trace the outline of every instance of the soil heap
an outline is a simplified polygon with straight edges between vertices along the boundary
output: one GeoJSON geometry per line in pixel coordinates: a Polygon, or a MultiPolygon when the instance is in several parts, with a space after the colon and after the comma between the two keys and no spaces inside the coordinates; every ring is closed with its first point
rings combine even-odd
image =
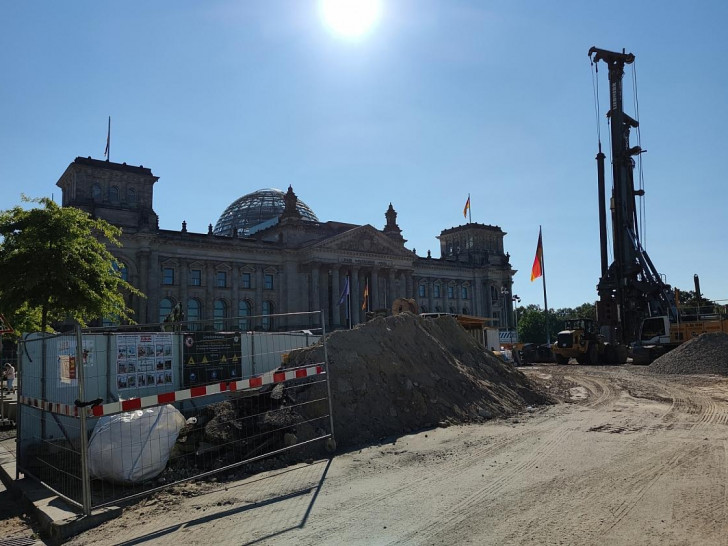
{"type": "Polygon", "coordinates": [[[728,376],[728,334],[721,332],[702,334],[684,343],[653,361],[648,368],[650,372],[660,374],[715,374],[728,376]]]}
{"type": "MultiPolygon", "coordinates": [[[[326,338],[335,431],[338,447],[348,447],[437,425],[475,421],[511,414],[530,406],[554,402],[538,390],[525,375],[487,350],[449,315],[433,319],[404,313],[388,317],[378,317],[353,329],[333,332],[326,338]]],[[[325,360],[321,343],[308,348],[294,351],[290,355],[288,366],[294,367],[325,360]]]]}

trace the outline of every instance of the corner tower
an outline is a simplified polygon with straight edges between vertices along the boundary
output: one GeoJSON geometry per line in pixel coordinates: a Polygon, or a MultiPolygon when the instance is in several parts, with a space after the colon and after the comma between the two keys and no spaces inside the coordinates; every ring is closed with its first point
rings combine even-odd
{"type": "Polygon", "coordinates": [[[102,219],[127,231],[156,231],[158,227],[158,217],[153,208],[153,186],[158,179],[149,168],[139,167],[88,158],[77,157],[68,167],[56,184],[62,191],[62,205],[75,207],[85,211],[94,217],[102,219]]]}

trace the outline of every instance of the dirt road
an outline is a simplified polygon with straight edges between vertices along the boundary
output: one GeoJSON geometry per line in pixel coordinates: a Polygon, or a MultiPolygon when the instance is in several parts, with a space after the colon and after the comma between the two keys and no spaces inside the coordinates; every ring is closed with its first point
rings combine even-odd
{"type": "Polygon", "coordinates": [[[558,405],[526,411],[512,418],[483,424],[434,429],[336,457],[257,476],[245,481],[183,486],[127,509],[122,517],[73,540],[71,544],[274,544],[278,545],[341,544],[661,544],[728,545],[728,379],[724,377],[651,375],[639,367],[540,366],[521,369],[564,402],[558,405]]]}

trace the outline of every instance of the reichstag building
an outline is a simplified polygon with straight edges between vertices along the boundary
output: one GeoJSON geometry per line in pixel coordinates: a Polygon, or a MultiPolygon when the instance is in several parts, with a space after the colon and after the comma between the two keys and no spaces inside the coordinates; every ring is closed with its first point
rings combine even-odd
{"type": "Polygon", "coordinates": [[[514,273],[503,245],[504,232],[497,226],[471,223],[443,230],[439,235],[440,257],[419,256],[407,248],[392,205],[384,212],[385,222],[383,229],[337,221],[322,221],[289,187],[287,192],[266,188],[248,194],[232,202],[206,234],[189,232],[184,221],[178,230],[161,229],[153,205],[153,190],[158,178],[148,168],[78,157],[70,164],[56,184],[62,189],[62,205],[77,207],[122,229],[121,248],[109,248],[123,265],[122,275],[148,297],[131,297],[129,303],[139,324],[162,322],[175,307],[182,310],[186,321],[210,321],[218,330],[235,318],[247,330],[247,317],[258,317],[255,329],[274,330],[290,327],[279,314],[323,310],[328,331],[365,321],[367,311],[390,309],[396,298],[413,298],[421,311],[472,315],[491,319],[494,326],[507,327],[511,306],[510,289],[514,273]],[[339,304],[348,287],[348,304],[339,304]]]}

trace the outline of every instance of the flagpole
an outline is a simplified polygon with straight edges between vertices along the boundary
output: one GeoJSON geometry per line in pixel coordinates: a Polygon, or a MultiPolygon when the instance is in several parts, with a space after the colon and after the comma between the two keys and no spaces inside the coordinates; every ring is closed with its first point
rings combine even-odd
{"type": "Polygon", "coordinates": [[[107,140],[105,152],[106,160],[110,162],[110,126],[111,120],[109,115],[108,119],[107,140]]]}
{"type": "Polygon", "coordinates": [[[468,217],[469,223],[472,223],[472,206],[470,200],[470,192],[468,195],[468,204],[469,204],[468,209],[469,219],[468,217]]]}
{"type": "Polygon", "coordinates": [[[541,241],[541,253],[540,257],[542,278],[543,286],[544,304],[545,310],[545,326],[546,340],[547,344],[550,344],[550,338],[548,322],[548,312],[547,295],[545,277],[545,262],[544,257],[543,246],[542,233],[541,226],[539,226],[539,230],[541,241]]]}

